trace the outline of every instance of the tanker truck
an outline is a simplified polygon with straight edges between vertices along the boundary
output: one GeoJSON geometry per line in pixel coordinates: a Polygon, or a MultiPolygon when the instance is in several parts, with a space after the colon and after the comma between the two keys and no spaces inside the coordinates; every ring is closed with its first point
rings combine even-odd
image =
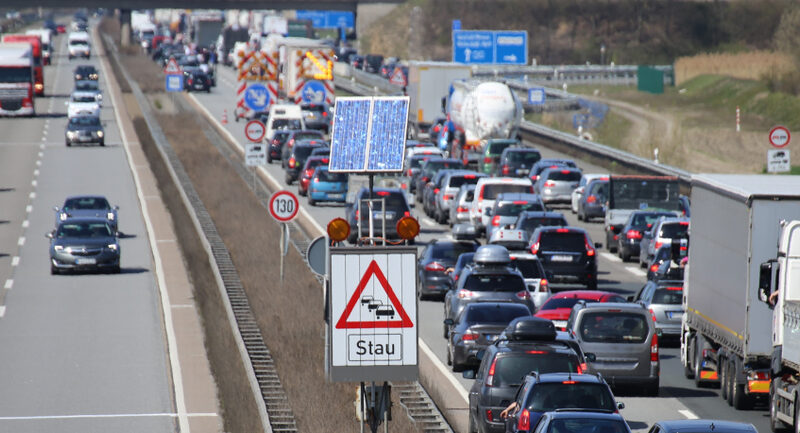
{"type": "Polygon", "coordinates": [[[483,82],[476,80],[469,79],[453,81],[452,90],[447,101],[447,112],[456,129],[454,142],[449,150],[452,157],[458,158],[470,162],[477,157],[486,141],[490,139],[498,139],[517,138],[520,124],[524,111],[521,102],[514,92],[504,83],[496,82],[483,82]]]}

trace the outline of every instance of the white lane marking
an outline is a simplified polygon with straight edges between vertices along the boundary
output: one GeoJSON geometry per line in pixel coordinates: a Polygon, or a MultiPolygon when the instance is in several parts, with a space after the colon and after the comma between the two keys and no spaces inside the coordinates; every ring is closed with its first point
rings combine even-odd
{"type": "Polygon", "coordinates": [[[38,152],[38,156],[40,159],[43,155],[43,152],[39,151],[41,152],[38,152]]]}
{"type": "Polygon", "coordinates": [[[41,140],[43,142],[47,141],[47,137],[45,136],[43,136],[41,140]]]}
{"type": "Polygon", "coordinates": [[[25,228],[29,227],[29,222],[28,220],[24,220],[22,223],[22,227],[25,228]]]}
{"type": "Polygon", "coordinates": [[[686,418],[689,419],[699,419],[699,417],[690,410],[686,409],[682,409],[684,410],[678,410],[678,412],[686,418]]]}
{"type": "MultiPolygon", "coordinates": [[[[41,143],[40,145],[40,149],[45,149],[45,143],[41,143]]],[[[42,156],[41,153],[41,151],[39,156],[41,157],[42,156]]]]}
{"type": "Polygon", "coordinates": [[[0,306],[0,318],[3,317],[4,317],[6,310],[6,306],[0,306]]]}
{"type": "MultiPolygon", "coordinates": [[[[128,138],[125,132],[119,110],[113,109],[115,119],[119,128],[122,144],[126,154],[126,158],[135,184],[142,214],[144,218],[151,251],[153,256],[161,301],[161,307],[166,333],[167,349],[173,381],[174,401],[177,414],[179,431],[190,431],[183,381],[181,368],[179,360],[175,330],[171,309],[166,307],[170,305],[169,295],[166,290],[167,286],[164,274],[164,268],[159,251],[156,246],[154,227],[149,215],[147,201],[143,198],[142,186],[138,171],[133,166],[133,159],[128,138]]],[[[107,59],[101,59],[100,63],[104,76],[108,76],[109,69],[106,65],[107,59]]],[[[109,92],[113,108],[118,106],[114,92],[110,90],[109,92]]],[[[99,37],[95,26],[93,30],[94,37],[99,37]]]]}
{"type": "Polygon", "coordinates": [[[35,199],[36,195],[36,193],[35,192],[31,192],[29,195],[30,200],[31,199],[35,199]]]}
{"type": "Polygon", "coordinates": [[[18,240],[18,244],[19,246],[23,246],[25,243],[25,239],[26,241],[25,237],[20,237],[18,240]]]}
{"type": "MultiPolygon", "coordinates": [[[[54,415],[32,416],[10,416],[0,417],[0,421],[25,420],[43,420],[66,419],[81,419],[104,418],[136,418],[159,417],[170,417],[174,418],[180,416],[176,413],[143,413],[141,414],[96,414],[74,415],[54,415]]],[[[196,417],[215,417],[219,414],[213,413],[189,413],[185,416],[196,417]]],[[[0,307],[4,311],[5,307],[0,307]]]]}
{"type": "Polygon", "coordinates": [[[27,205],[26,208],[26,213],[30,213],[31,212],[33,207],[31,206],[33,205],[27,205]]]}
{"type": "Polygon", "coordinates": [[[37,166],[41,166],[41,161],[39,160],[37,160],[36,163],[37,166]]]}
{"type": "Polygon", "coordinates": [[[633,267],[625,267],[626,270],[631,273],[638,276],[645,277],[647,276],[647,272],[646,272],[641,269],[633,267]]]}
{"type": "Polygon", "coordinates": [[[420,219],[426,226],[436,227],[436,223],[432,220],[425,216],[421,216],[420,219]]]}
{"type": "Polygon", "coordinates": [[[36,181],[35,179],[31,181],[31,185],[34,187],[38,186],[37,185],[37,179],[36,181]]]}
{"type": "Polygon", "coordinates": [[[608,252],[602,252],[599,254],[608,260],[614,262],[622,262],[622,261],[619,257],[608,252]]]}
{"type": "Polygon", "coordinates": [[[37,177],[38,177],[40,173],[39,169],[35,169],[33,173],[34,176],[37,177]]]}
{"type": "Polygon", "coordinates": [[[12,289],[13,285],[13,279],[7,279],[4,285],[4,288],[8,290],[12,289]]]}
{"type": "Polygon", "coordinates": [[[20,260],[19,256],[14,256],[12,259],[11,263],[12,267],[18,266],[20,260]]]}

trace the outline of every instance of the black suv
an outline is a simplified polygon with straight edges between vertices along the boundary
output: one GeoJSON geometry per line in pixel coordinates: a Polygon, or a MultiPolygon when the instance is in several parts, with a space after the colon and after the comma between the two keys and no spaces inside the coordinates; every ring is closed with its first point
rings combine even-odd
{"type": "Polygon", "coordinates": [[[313,139],[320,141],[322,144],[326,144],[323,134],[319,131],[311,130],[289,130],[290,134],[284,141],[282,145],[282,168],[286,168],[293,146],[299,141],[313,139]]]}
{"type": "Polygon", "coordinates": [[[600,375],[564,373],[549,373],[541,374],[532,372],[524,378],[514,400],[517,407],[505,421],[506,431],[511,431],[517,433],[532,432],[539,419],[544,413],[551,412],[561,409],[581,409],[601,411],[608,413],[616,413],[620,409],[625,408],[623,404],[616,402],[609,386],[600,375]]]}
{"type": "Polygon", "coordinates": [[[503,150],[499,160],[495,174],[498,176],[519,177],[524,177],[528,176],[533,165],[541,159],[541,154],[537,149],[522,147],[510,147],[503,150]]]}
{"type": "Polygon", "coordinates": [[[536,229],[532,234],[530,244],[531,252],[539,257],[545,270],[553,273],[553,281],[570,282],[576,282],[586,285],[588,290],[597,290],[597,273],[596,250],[601,244],[593,244],[588,234],[584,229],[575,227],[565,227],[543,226],[536,229]]]}
{"type": "Polygon", "coordinates": [[[267,156],[267,162],[271,164],[273,160],[279,159],[278,160],[282,159],[282,150],[291,133],[291,130],[278,130],[280,131],[275,131],[272,138],[269,142],[269,148],[267,156]]]}
{"type": "MultiPolygon", "coordinates": [[[[383,233],[383,223],[384,215],[386,222],[385,233],[388,240],[395,240],[399,239],[396,228],[397,223],[403,216],[410,216],[410,208],[406,200],[404,191],[398,188],[373,188],[373,200],[384,200],[374,202],[372,216],[374,236],[379,238],[383,233]],[[385,203],[385,215],[381,207],[381,203],[385,203]]],[[[356,244],[359,238],[369,236],[368,202],[364,201],[369,199],[369,189],[363,186],[356,194],[353,201],[348,203],[345,209],[345,217],[351,228],[348,240],[351,244],[356,244]],[[358,223],[360,219],[363,233],[359,234],[358,223]]]]}
{"type": "Polygon", "coordinates": [[[307,103],[301,105],[302,115],[307,129],[323,131],[326,135],[329,132],[331,119],[329,105],[323,102],[324,103],[307,103]]]}
{"type": "Polygon", "coordinates": [[[467,370],[462,373],[465,378],[476,379],[469,392],[469,431],[490,432],[505,432],[500,412],[512,403],[520,385],[530,372],[545,373],[563,372],[578,375],[582,372],[580,350],[575,341],[569,342],[570,337],[565,333],[557,333],[551,320],[532,317],[513,319],[497,340],[478,355],[481,359],[481,363],[477,370],[467,370]]]}

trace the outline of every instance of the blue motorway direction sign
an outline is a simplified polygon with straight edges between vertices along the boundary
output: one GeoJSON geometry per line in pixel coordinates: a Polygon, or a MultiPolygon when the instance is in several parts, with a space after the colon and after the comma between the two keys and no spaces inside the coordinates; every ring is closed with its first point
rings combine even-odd
{"type": "Polygon", "coordinates": [[[534,87],[528,89],[528,105],[543,105],[546,101],[546,96],[545,89],[541,87],[534,87]]]}
{"type": "Polygon", "coordinates": [[[452,41],[453,61],[458,63],[475,64],[527,64],[527,31],[492,31],[470,30],[452,30],[452,41]]]}
{"type": "Polygon", "coordinates": [[[182,74],[170,74],[165,76],[165,87],[167,92],[178,92],[183,91],[183,78],[184,78],[182,74]]]}
{"type": "Polygon", "coordinates": [[[313,28],[340,28],[342,27],[350,29],[355,28],[355,20],[353,12],[345,11],[328,11],[306,10],[297,10],[296,17],[302,20],[311,20],[313,28]]]}

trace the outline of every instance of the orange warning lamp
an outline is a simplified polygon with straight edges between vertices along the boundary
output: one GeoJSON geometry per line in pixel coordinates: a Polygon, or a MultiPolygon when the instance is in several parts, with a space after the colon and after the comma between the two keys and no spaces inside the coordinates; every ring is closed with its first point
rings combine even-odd
{"type": "Polygon", "coordinates": [[[406,240],[411,240],[419,234],[420,230],[420,226],[417,220],[410,216],[404,216],[397,222],[396,226],[396,230],[399,237],[406,240]]]}
{"type": "Polygon", "coordinates": [[[336,218],[331,220],[327,226],[327,231],[329,238],[333,241],[337,242],[341,242],[345,240],[349,236],[351,229],[347,221],[342,218],[336,218]]]}

